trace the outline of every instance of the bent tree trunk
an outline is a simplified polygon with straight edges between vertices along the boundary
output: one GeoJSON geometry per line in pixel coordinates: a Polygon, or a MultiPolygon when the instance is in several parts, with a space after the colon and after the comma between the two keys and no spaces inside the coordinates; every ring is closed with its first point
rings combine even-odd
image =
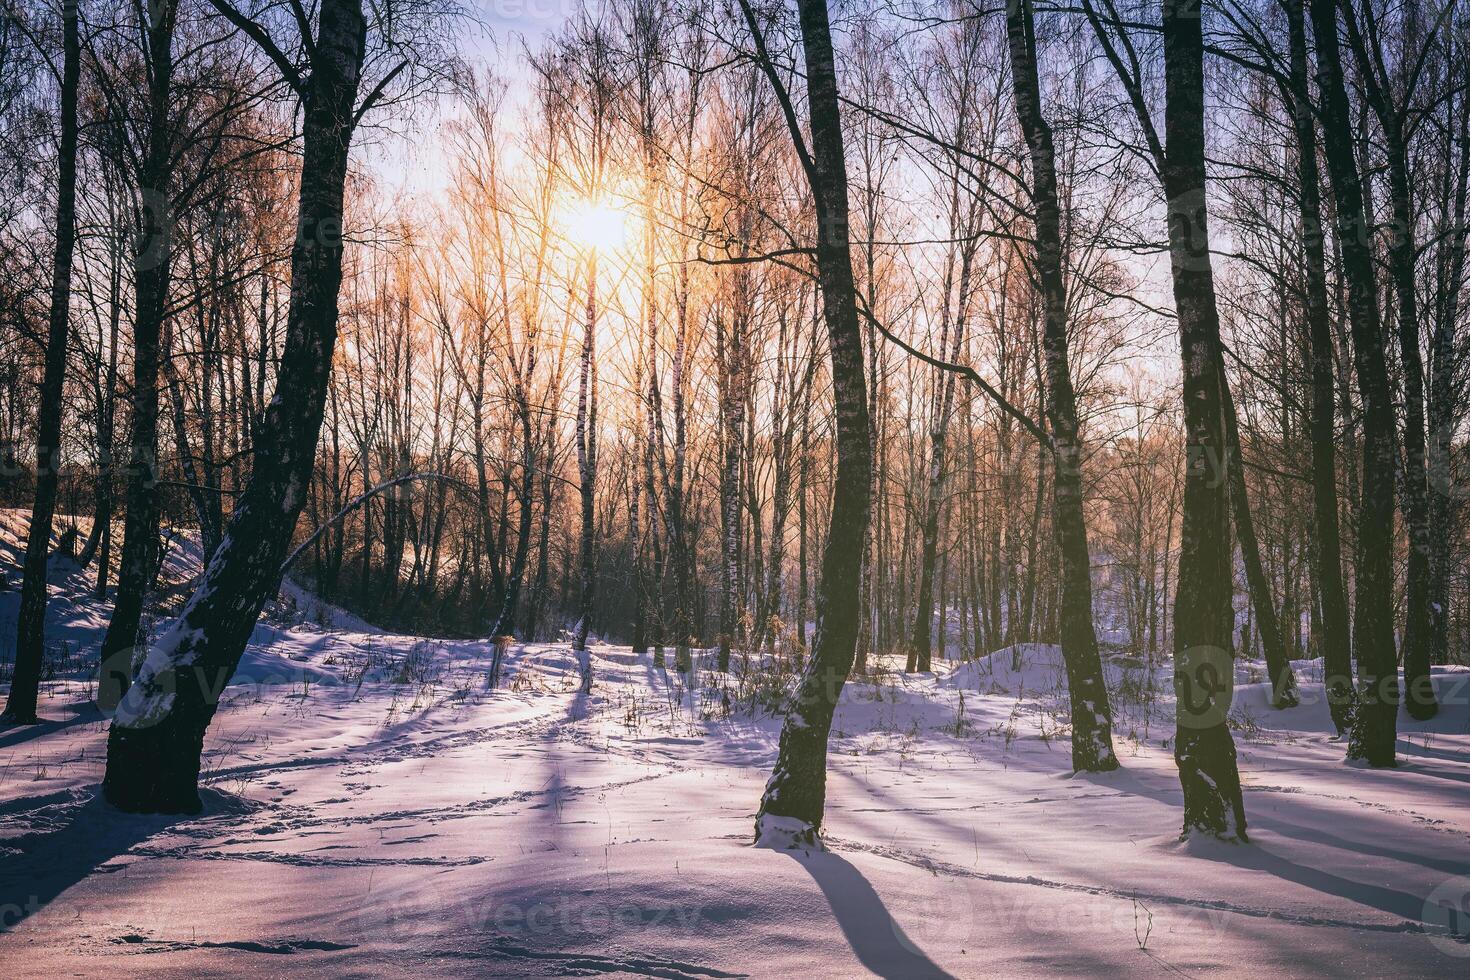
{"type": "Polygon", "coordinates": [[[112,805],[132,812],[198,812],[197,783],[203,737],[217,707],[217,696],[235,670],[263,604],[279,586],[280,568],[305,499],[323,414],[335,339],[342,260],[343,192],[367,27],[359,0],[324,0],[309,78],[302,84],[304,154],[300,180],[298,230],[292,253],[291,299],[277,388],[264,417],[251,477],[233,513],[222,542],[180,617],[147,653],[135,682],[119,707],[110,729],[103,792],[112,805]]]}
{"type": "Polygon", "coordinates": [[[1172,277],[1180,337],[1187,455],[1175,620],[1176,757],[1184,797],[1183,836],[1198,832],[1245,840],[1246,824],[1234,743],[1227,724],[1233,668],[1233,584],[1229,470],[1239,463],[1228,456],[1226,379],[1221,371],[1219,324],[1210,255],[1205,175],[1202,25],[1198,0],[1163,5],[1162,29],[1165,64],[1165,129],[1167,149],[1162,173],[1166,199],[1172,277]]]}
{"type": "Polygon", "coordinates": [[[20,724],[35,723],[44,648],[44,625],[47,602],[47,565],[59,477],[62,400],[66,361],[72,269],[76,236],[75,200],[78,129],[77,116],[80,55],[77,0],[63,0],[63,61],[60,98],[60,129],[55,236],[49,318],[37,427],[35,492],[28,532],[12,682],[3,719],[20,724]]]}
{"type": "Polygon", "coordinates": [[[1061,230],[1052,131],[1043,114],[1036,60],[1034,13],[1031,0],[1008,4],[1006,18],[1017,114],[1028,144],[1033,175],[1032,199],[1035,210],[1036,269],[1044,306],[1043,342],[1047,382],[1047,411],[1056,463],[1053,481],[1053,522],[1061,569],[1061,593],[1059,601],[1060,638],[1070,697],[1073,769],[1080,771],[1107,771],[1118,767],[1111,739],[1111,712],[1092,615],[1092,585],[1080,470],[1082,457],[1075,397],[1069,363],[1061,230]]]}
{"type": "Polygon", "coordinates": [[[1289,25],[1293,120],[1298,147],[1296,160],[1306,283],[1305,303],[1309,334],[1312,393],[1311,411],[1313,512],[1316,546],[1314,554],[1321,609],[1320,650],[1323,658],[1325,687],[1331,716],[1339,734],[1345,734],[1350,726],[1353,700],[1349,617],[1342,571],[1334,435],[1334,352],[1327,292],[1315,121],[1309,99],[1305,26],[1303,0],[1288,0],[1286,7],[1289,25]]]}
{"type": "Polygon", "coordinates": [[[1400,699],[1394,633],[1392,546],[1394,529],[1395,425],[1386,368],[1370,227],[1366,222],[1362,184],[1354,154],[1352,128],[1342,69],[1335,0],[1310,0],[1310,13],[1315,40],[1325,156],[1336,206],[1337,233],[1347,294],[1347,309],[1362,405],[1363,457],[1360,485],[1353,647],[1357,662],[1358,688],[1347,757],[1377,766],[1395,765],[1396,719],[1400,699]]]}
{"type": "MultiPolygon", "coordinates": [[[[862,346],[850,254],[846,170],[832,42],[825,0],[797,0],[806,66],[812,153],[805,163],[815,207],[818,232],[816,264],[831,352],[837,459],[829,524],[816,600],[816,633],[813,652],[782,728],[777,761],[763,795],[755,826],[757,842],[774,847],[816,846],[824,811],[827,743],[836,704],[853,665],[858,627],[862,549],[870,517],[871,445],[862,346]]],[[[761,45],[763,67],[777,93],[785,93],[761,45]]],[[[794,140],[801,139],[788,100],[782,99],[794,140]]],[[[742,5],[753,34],[758,30],[750,9],[742,5]]]]}
{"type": "Polygon", "coordinates": [[[364,506],[380,494],[414,482],[437,482],[460,491],[468,496],[473,494],[473,488],[454,477],[434,472],[423,472],[396,477],[380,483],[347,502],[334,514],[322,523],[285,558],[280,567],[280,574],[284,577],[297,560],[311,551],[318,541],[331,530],[338,527],[347,516],[364,506]]]}

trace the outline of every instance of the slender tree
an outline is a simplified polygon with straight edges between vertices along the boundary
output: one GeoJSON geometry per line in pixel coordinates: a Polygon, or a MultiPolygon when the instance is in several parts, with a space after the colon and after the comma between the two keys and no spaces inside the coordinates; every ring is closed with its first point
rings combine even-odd
{"type": "Polygon", "coordinates": [[[1328,297],[1317,141],[1313,108],[1310,99],[1304,0],[1287,0],[1292,120],[1297,143],[1296,164],[1305,278],[1305,313],[1309,336],[1311,375],[1311,461],[1315,546],[1313,557],[1321,614],[1320,648],[1324,662],[1324,682],[1331,716],[1339,734],[1345,734],[1350,726],[1353,694],[1350,625],[1342,567],[1338,506],[1334,387],[1334,350],[1328,297]]]}
{"type": "Polygon", "coordinates": [[[36,435],[36,481],[26,546],[20,611],[17,622],[15,668],[3,719],[18,724],[34,724],[37,720],[38,689],[43,659],[50,542],[59,481],[63,401],[70,319],[72,269],[76,239],[76,196],[80,55],[78,0],[62,0],[62,61],[60,83],[57,201],[48,324],[36,435]]]}
{"type": "Polygon", "coordinates": [[[178,12],[178,0],[166,0],[135,8],[146,21],[141,26],[147,81],[146,119],[142,147],[135,163],[139,208],[132,257],[134,287],[133,360],[124,538],[113,612],[101,646],[98,703],[104,710],[114,710],[129,685],[136,647],[139,642],[145,601],[157,571],[159,507],[157,479],[160,344],[169,294],[175,218],[173,175],[175,129],[171,115],[175,67],[174,38],[178,12]]]}
{"type": "Polygon", "coordinates": [[[1111,736],[1111,708],[1103,675],[1093,619],[1091,565],[1082,495],[1082,444],[1068,352],[1067,302],[1063,263],[1063,245],[1052,130],[1043,112],[1037,67],[1034,10],[1031,0],[1016,0],[1005,9],[1016,110],[1029,150],[1032,173],[1030,192],[1034,211],[1035,267],[1043,305],[1043,344],[1046,375],[1046,406],[1053,460],[1053,528],[1061,565],[1059,609],[1060,637],[1068,684],[1072,722],[1072,765],[1078,771],[1107,771],[1118,767],[1111,736]]]}
{"type": "Polygon", "coordinates": [[[782,727],[777,761],[763,794],[755,828],[757,842],[774,847],[817,846],[825,805],[827,743],[836,704],[854,662],[860,601],[861,553],[871,511],[870,479],[871,447],[862,344],[850,252],[846,165],[835,63],[826,0],[797,0],[806,70],[811,143],[808,151],[793,105],[765,48],[758,24],[746,0],[740,2],[756,44],[760,63],[776,93],[811,192],[816,222],[815,262],[828,335],[836,425],[836,467],[830,518],[816,600],[817,630],[812,653],[782,727]]]}
{"type": "Polygon", "coordinates": [[[1334,0],[1309,0],[1321,109],[1324,153],[1335,203],[1337,244],[1340,252],[1354,360],[1362,403],[1363,456],[1359,490],[1353,647],[1357,665],[1357,697],[1347,755],[1375,766],[1394,766],[1397,717],[1400,694],[1394,632],[1392,555],[1397,454],[1392,402],[1385,361],[1371,229],[1367,220],[1343,72],[1334,0]]]}

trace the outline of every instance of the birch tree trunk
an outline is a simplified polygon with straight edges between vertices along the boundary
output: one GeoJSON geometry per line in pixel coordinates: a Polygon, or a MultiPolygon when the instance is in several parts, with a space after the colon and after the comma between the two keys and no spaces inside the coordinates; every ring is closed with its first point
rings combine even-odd
{"type": "Polygon", "coordinates": [[[586,316],[581,356],[575,438],[578,464],[580,497],[579,576],[578,613],[573,648],[583,655],[582,689],[590,690],[591,678],[585,655],[595,600],[596,537],[595,489],[597,473],[597,446],[596,442],[597,408],[595,351],[597,322],[597,259],[595,251],[589,258],[586,316]]]}

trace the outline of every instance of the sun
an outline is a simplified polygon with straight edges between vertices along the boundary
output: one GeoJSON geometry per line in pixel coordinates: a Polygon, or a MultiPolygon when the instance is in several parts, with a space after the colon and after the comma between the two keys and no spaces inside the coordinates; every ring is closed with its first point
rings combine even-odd
{"type": "Polygon", "coordinates": [[[601,199],[577,198],[567,203],[562,223],[569,240],[581,248],[606,253],[621,249],[629,239],[629,216],[626,211],[601,199]]]}

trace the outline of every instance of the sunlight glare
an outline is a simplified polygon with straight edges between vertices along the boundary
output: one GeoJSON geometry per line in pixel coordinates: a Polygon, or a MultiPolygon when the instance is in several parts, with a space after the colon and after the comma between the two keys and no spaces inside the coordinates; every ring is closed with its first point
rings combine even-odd
{"type": "Polygon", "coordinates": [[[570,203],[566,210],[564,224],[569,239],[582,248],[588,248],[604,253],[614,251],[622,247],[628,240],[628,216],[625,211],[602,200],[590,199],[579,199],[570,203]]]}

